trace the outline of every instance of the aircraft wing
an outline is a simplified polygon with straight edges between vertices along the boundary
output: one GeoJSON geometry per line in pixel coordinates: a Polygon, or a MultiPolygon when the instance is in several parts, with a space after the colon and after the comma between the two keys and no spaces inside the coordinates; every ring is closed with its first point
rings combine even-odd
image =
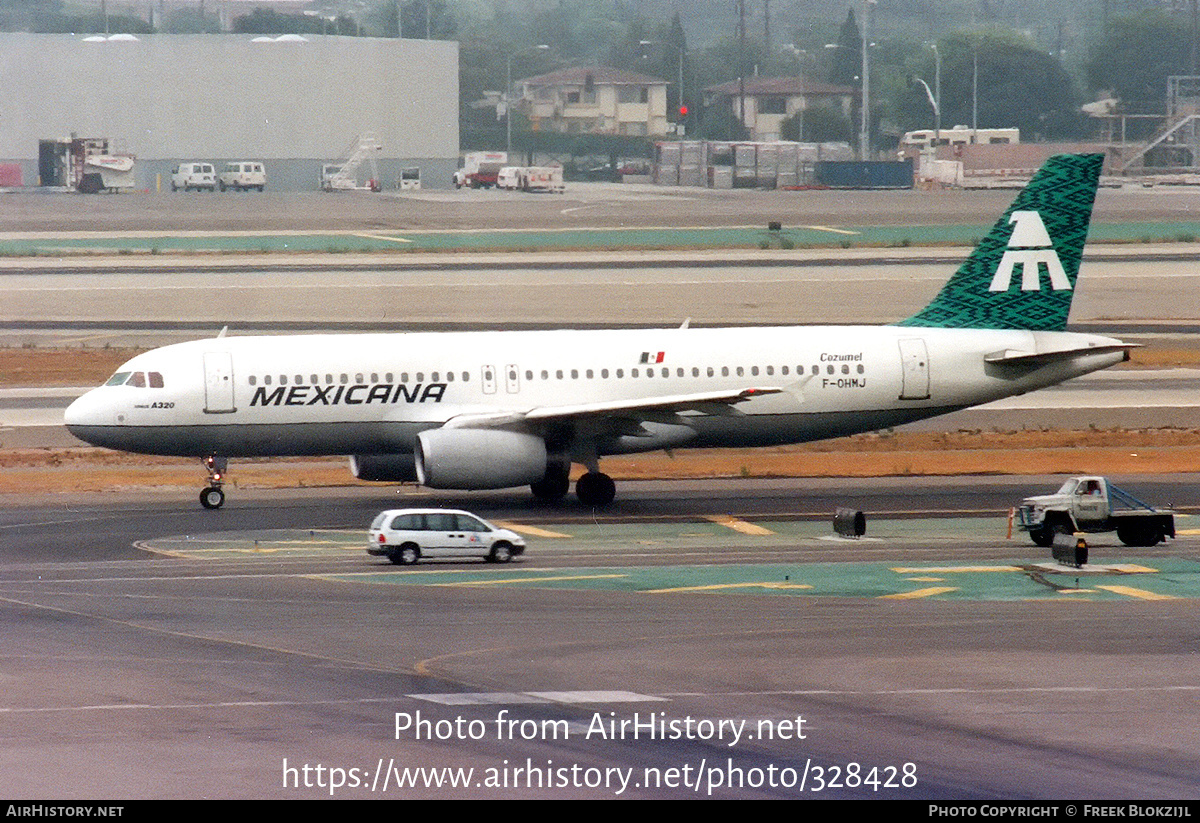
{"type": "Polygon", "coordinates": [[[546,423],[585,418],[605,418],[646,419],[657,418],[664,414],[692,411],[712,415],[727,415],[740,413],[732,408],[735,404],[760,396],[781,393],[784,389],[776,387],[749,387],[738,390],[726,390],[633,399],[537,407],[523,411],[460,415],[446,422],[445,428],[481,428],[502,427],[527,423],[546,423]]]}

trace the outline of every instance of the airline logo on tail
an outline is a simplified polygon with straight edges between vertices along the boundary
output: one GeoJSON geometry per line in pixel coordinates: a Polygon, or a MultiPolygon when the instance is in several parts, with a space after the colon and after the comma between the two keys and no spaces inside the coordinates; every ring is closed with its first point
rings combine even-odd
{"type": "Polygon", "coordinates": [[[989,288],[990,292],[1000,292],[1009,290],[1015,267],[1020,264],[1022,268],[1021,291],[1037,291],[1041,289],[1040,268],[1044,263],[1049,274],[1051,290],[1071,290],[1071,285],[1038,211],[1013,211],[1009,222],[1015,224],[1006,249],[989,288]]]}
{"type": "Polygon", "coordinates": [[[1066,327],[1104,156],[1099,154],[1053,156],[1044,164],[945,286],[926,307],[897,325],[917,327],[1063,331],[1066,327]],[[1019,289],[1013,283],[1018,265],[1021,270],[1019,289]],[[1043,286],[1043,266],[1048,274],[1048,288],[1043,286]]]}

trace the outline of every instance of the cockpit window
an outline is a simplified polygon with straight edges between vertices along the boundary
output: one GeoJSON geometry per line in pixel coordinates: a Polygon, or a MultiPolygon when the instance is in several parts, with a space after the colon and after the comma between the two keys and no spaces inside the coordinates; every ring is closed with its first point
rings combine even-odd
{"type": "Polygon", "coordinates": [[[139,388],[163,388],[165,384],[162,374],[158,372],[117,372],[103,385],[108,386],[116,386],[127,385],[139,388]]]}

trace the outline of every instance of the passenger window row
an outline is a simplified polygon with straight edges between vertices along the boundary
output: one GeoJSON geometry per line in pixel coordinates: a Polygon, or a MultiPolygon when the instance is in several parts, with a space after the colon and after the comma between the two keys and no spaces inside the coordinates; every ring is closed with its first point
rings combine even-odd
{"type": "MultiPolygon", "coordinates": [[[[395,383],[395,373],[358,373],[354,374],[342,373],[336,375],[329,373],[322,375],[315,374],[303,375],[299,374],[289,375],[284,374],[256,376],[251,374],[247,379],[248,385],[255,386],[261,379],[262,385],[271,385],[276,382],[280,385],[309,385],[364,384],[395,383]]],[[[444,372],[436,371],[428,374],[421,372],[412,374],[405,372],[399,374],[399,383],[410,383],[410,377],[418,383],[425,383],[427,375],[431,383],[463,381],[470,382],[470,372],[444,372]]]]}
{"type": "MultiPolygon", "coordinates": [[[[696,378],[703,376],[711,377],[748,376],[791,376],[793,368],[785,365],[780,367],[770,366],[733,367],[727,366],[717,367],[711,366],[704,368],[690,367],[690,376],[696,378]]],[[[664,367],[657,370],[653,368],[632,368],[628,370],[628,378],[668,378],[672,377],[671,369],[664,367]]],[[[585,379],[596,379],[596,370],[560,369],[553,372],[554,379],[580,379],[581,373],[585,379]]],[[[851,365],[843,364],[839,367],[828,363],[824,368],[825,373],[832,375],[838,373],[851,374],[851,365]]],[[[674,371],[674,377],[683,378],[689,374],[689,369],[678,367],[674,371]]],[[[626,379],[626,369],[614,369],[611,375],[617,379],[626,379]]],[[[808,373],[803,365],[797,365],[794,369],[794,375],[798,378],[808,373]]],[[[544,369],[540,371],[540,380],[551,380],[551,371],[544,369]]],[[[599,379],[610,379],[610,369],[599,369],[599,379]]],[[[525,370],[525,380],[534,381],[535,371],[525,370]]],[[[816,375],[822,372],[821,365],[812,365],[811,374],[816,375]]],[[[865,365],[857,364],[856,374],[865,374],[865,365]]]]}
{"type": "MultiPolygon", "coordinates": [[[[794,374],[797,379],[807,374],[851,374],[851,364],[813,365],[809,369],[802,365],[794,366],[755,366],[690,367],[690,377],[746,377],[775,376],[788,377],[794,374]]],[[[648,367],[642,369],[635,367],[627,370],[620,368],[611,371],[606,368],[597,370],[561,369],[553,370],[543,369],[538,372],[528,368],[524,374],[526,381],[533,381],[536,374],[544,381],[563,379],[597,379],[597,372],[600,379],[625,379],[628,373],[628,378],[683,378],[689,375],[689,370],[678,366],[672,376],[672,369],[665,367],[658,368],[648,367]]],[[[389,372],[381,375],[377,373],[335,374],[327,373],[323,375],[313,374],[278,375],[248,376],[248,384],[254,387],[260,380],[265,385],[271,385],[276,382],[280,385],[326,384],[377,384],[381,382],[390,384],[395,382],[395,373],[389,372]]],[[[470,372],[445,372],[435,371],[428,374],[421,372],[399,374],[399,383],[409,383],[411,377],[418,383],[424,383],[428,375],[429,382],[470,382],[470,372]]],[[[865,373],[865,367],[860,362],[853,370],[860,375],[865,373]]],[[[486,380],[493,380],[493,372],[489,369],[484,372],[486,380]]],[[[516,380],[516,375],[510,371],[509,380],[516,380]]]]}

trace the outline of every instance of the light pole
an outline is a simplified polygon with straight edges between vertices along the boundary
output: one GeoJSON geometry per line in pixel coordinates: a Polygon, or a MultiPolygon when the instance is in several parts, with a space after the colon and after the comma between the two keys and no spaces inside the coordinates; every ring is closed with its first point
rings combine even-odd
{"type": "Polygon", "coordinates": [[[941,108],[940,103],[940,79],[941,63],[936,44],[931,44],[935,55],[935,91],[931,90],[927,82],[919,77],[915,78],[917,82],[921,84],[925,91],[933,111],[935,120],[934,137],[930,147],[936,154],[936,148],[940,143],[941,108]]]}
{"type": "Polygon", "coordinates": [[[935,96],[934,100],[935,122],[935,135],[934,146],[940,144],[941,119],[941,108],[940,104],[941,88],[941,83],[940,79],[941,71],[941,63],[940,52],[936,42],[930,44],[935,56],[935,96]]]}
{"type": "MultiPolygon", "coordinates": [[[[866,138],[869,137],[868,130],[869,121],[867,112],[869,104],[866,78],[860,74],[853,79],[863,81],[861,125],[859,135],[859,145],[857,154],[860,159],[866,159],[866,138]]],[[[849,47],[840,43],[829,43],[824,46],[827,50],[845,49],[849,50],[849,47]]],[[[864,69],[869,68],[866,64],[866,52],[867,44],[864,38],[863,47],[863,55],[864,69]]],[[[850,119],[849,113],[846,119],[850,119]]]]}
{"type": "Polygon", "coordinates": [[[800,93],[800,106],[798,112],[798,142],[804,142],[804,124],[806,108],[808,103],[806,93],[806,83],[804,75],[804,59],[808,57],[807,51],[799,48],[793,43],[784,46],[784,50],[790,53],[796,61],[800,93]]]}
{"type": "Polygon", "coordinates": [[[932,145],[936,147],[938,137],[936,123],[938,119],[939,107],[938,103],[933,92],[926,81],[922,78],[916,76],[915,80],[923,87],[926,92],[927,98],[929,101],[935,117],[935,136],[932,145]]]}
{"type": "Polygon", "coordinates": [[[676,50],[678,63],[678,99],[677,114],[684,106],[684,74],[683,70],[684,54],[684,48],[679,44],[666,41],[660,41],[640,40],[639,45],[643,47],[651,45],[660,45],[672,47],[676,50]]]}
{"type": "Polygon", "coordinates": [[[860,159],[867,161],[870,149],[870,78],[869,49],[870,37],[869,33],[870,7],[876,4],[878,0],[863,0],[862,71],[862,103],[860,141],[860,159]]]}
{"type": "Polygon", "coordinates": [[[505,101],[506,139],[506,154],[511,155],[512,147],[511,110],[512,106],[512,65],[515,58],[529,52],[540,50],[548,50],[549,46],[545,44],[538,44],[511,54],[507,59],[506,78],[506,84],[504,97],[505,101]]]}

